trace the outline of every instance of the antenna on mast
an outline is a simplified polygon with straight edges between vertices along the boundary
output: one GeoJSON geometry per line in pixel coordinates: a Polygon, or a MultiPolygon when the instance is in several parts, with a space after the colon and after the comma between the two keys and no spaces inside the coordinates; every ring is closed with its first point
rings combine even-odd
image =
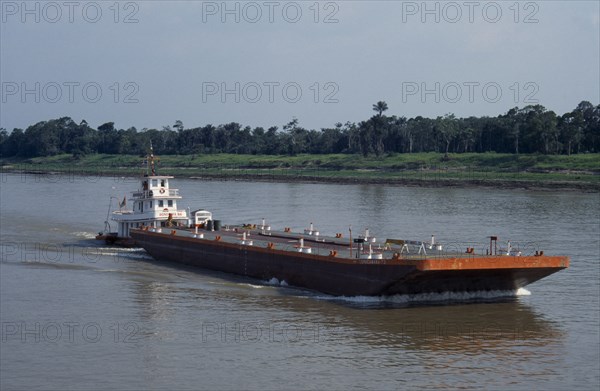
{"type": "Polygon", "coordinates": [[[156,175],[154,160],[154,156],[153,151],[152,141],[150,141],[150,146],[149,163],[152,177],[156,175]]]}

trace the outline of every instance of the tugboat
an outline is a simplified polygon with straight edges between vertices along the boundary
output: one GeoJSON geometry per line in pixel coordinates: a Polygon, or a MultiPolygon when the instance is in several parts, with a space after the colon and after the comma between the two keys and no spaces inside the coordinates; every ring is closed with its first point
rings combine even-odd
{"type": "MultiPolygon", "coordinates": [[[[130,230],[142,227],[160,228],[165,227],[185,227],[191,225],[186,209],[178,209],[177,201],[182,199],[178,189],[170,188],[169,181],[173,176],[157,175],[152,146],[150,146],[150,152],[146,160],[146,172],[140,180],[138,191],[132,191],[132,195],[128,200],[125,196],[118,205],[120,210],[111,211],[114,197],[110,197],[109,208],[105,225],[105,230],[97,235],[96,239],[103,240],[108,244],[115,244],[127,247],[135,246],[135,242],[130,236],[130,230]],[[112,233],[109,219],[117,223],[117,231],[112,233]],[[128,201],[134,208],[126,209],[128,201]]],[[[201,224],[212,219],[212,213],[202,210],[194,212],[197,217],[196,223],[201,224]]]]}

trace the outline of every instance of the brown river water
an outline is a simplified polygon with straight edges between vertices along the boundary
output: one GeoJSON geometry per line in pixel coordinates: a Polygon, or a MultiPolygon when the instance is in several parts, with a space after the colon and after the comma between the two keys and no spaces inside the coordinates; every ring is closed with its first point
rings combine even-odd
{"type": "Polygon", "coordinates": [[[561,192],[468,188],[419,188],[376,185],[229,182],[176,179],[171,183],[185,196],[180,206],[209,209],[223,223],[259,223],[263,216],[272,227],[302,230],[312,222],[323,233],[347,232],[349,225],[357,232],[368,227],[376,237],[427,240],[432,236],[449,246],[484,245],[490,235],[498,235],[501,242],[511,240],[513,245],[571,257],[571,267],[533,284],[507,298],[490,297],[334,297],[262,281],[171,265],[149,257],[142,249],[114,249],[92,239],[103,227],[110,195],[119,199],[137,188],[137,179],[127,178],[2,174],[0,180],[1,253],[0,274],[0,386],[1,390],[202,389],[294,390],[301,389],[486,389],[509,390],[538,389],[599,389],[600,383],[600,198],[599,193],[561,192]]]}

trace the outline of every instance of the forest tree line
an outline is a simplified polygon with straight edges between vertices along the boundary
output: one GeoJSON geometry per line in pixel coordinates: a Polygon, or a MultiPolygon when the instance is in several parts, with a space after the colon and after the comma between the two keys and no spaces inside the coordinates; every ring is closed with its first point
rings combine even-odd
{"type": "Polygon", "coordinates": [[[367,120],[356,123],[337,123],[334,127],[317,130],[309,130],[302,127],[297,119],[292,120],[280,129],[275,126],[268,128],[244,126],[238,123],[188,128],[180,121],[160,129],[116,129],[113,122],[106,122],[94,130],[84,119],[78,124],[68,117],[39,122],[24,130],[16,128],[10,132],[0,128],[0,152],[2,157],[39,157],[68,153],[76,157],[94,153],[113,154],[146,154],[151,142],[156,154],[175,155],[225,153],[279,155],[348,153],[380,156],[387,153],[439,152],[446,153],[481,152],[563,154],[600,152],[600,106],[583,100],[573,111],[560,115],[540,105],[532,105],[521,108],[516,107],[497,117],[479,117],[457,118],[451,113],[437,118],[385,116],[388,106],[383,100],[373,105],[374,115],[367,120]]]}

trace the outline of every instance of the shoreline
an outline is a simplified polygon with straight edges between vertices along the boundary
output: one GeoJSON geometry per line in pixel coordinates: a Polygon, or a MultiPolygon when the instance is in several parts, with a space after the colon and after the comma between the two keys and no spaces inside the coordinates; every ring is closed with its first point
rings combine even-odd
{"type": "MultiPolygon", "coordinates": [[[[186,179],[214,181],[238,181],[288,183],[309,183],[332,184],[365,185],[379,185],[436,188],[481,188],[496,189],[546,191],[558,190],[563,191],[571,191],[600,192],[600,183],[572,180],[574,181],[546,180],[495,179],[423,178],[406,178],[356,177],[305,175],[251,174],[239,174],[229,173],[225,174],[211,173],[181,173],[173,174],[163,168],[166,174],[186,179]]],[[[28,169],[14,169],[8,165],[0,167],[0,174],[43,175],[75,177],[95,176],[100,177],[120,177],[137,178],[139,174],[128,172],[88,172],[84,170],[28,169]]]]}
{"type": "MultiPolygon", "coordinates": [[[[518,189],[600,192],[600,154],[564,155],[519,155],[488,153],[443,154],[439,153],[417,153],[413,154],[392,154],[380,157],[343,154],[317,155],[311,154],[289,156],[285,155],[243,155],[221,154],[187,155],[166,155],[157,159],[159,173],[184,178],[208,180],[295,183],[325,183],[424,187],[518,189]]],[[[70,180],[74,176],[101,177],[138,177],[147,171],[143,164],[145,157],[134,155],[92,154],[77,158],[67,154],[43,157],[0,159],[0,174],[11,172],[39,175],[56,175],[50,180],[57,181],[61,175],[70,180]]]]}
{"type": "Polygon", "coordinates": [[[247,176],[224,176],[215,175],[213,176],[177,176],[180,178],[204,180],[218,180],[223,181],[230,180],[260,182],[301,183],[311,183],[360,185],[361,184],[367,185],[371,184],[378,185],[399,186],[433,188],[480,188],[503,189],[545,190],[549,191],[556,190],[575,191],[600,192],[600,184],[584,182],[552,181],[545,182],[523,181],[516,180],[512,181],[508,180],[471,180],[449,179],[404,179],[400,178],[394,179],[370,178],[336,178],[301,176],[303,177],[266,178],[259,176],[245,175],[247,176]]]}

